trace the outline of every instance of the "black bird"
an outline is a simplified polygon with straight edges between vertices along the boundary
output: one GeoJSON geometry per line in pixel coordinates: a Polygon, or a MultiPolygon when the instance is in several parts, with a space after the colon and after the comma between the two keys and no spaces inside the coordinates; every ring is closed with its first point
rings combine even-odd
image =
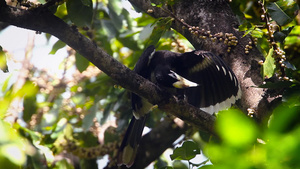
{"type": "MultiPolygon", "coordinates": [[[[232,70],[226,65],[221,57],[215,55],[210,52],[199,50],[195,50],[191,52],[182,53],[182,54],[164,50],[160,51],[155,51],[155,46],[149,46],[143,53],[136,64],[134,71],[138,74],[158,85],[167,89],[176,89],[178,95],[184,95],[179,98],[186,99],[188,103],[206,112],[211,114],[230,107],[237,100],[241,97],[241,93],[238,81],[232,70]]],[[[132,94],[131,99],[133,112],[134,116],[131,121],[125,135],[119,150],[118,159],[119,165],[125,164],[128,168],[133,165],[138,146],[142,133],[147,115],[153,105],[151,104],[145,99],[133,93],[132,94]]]]}

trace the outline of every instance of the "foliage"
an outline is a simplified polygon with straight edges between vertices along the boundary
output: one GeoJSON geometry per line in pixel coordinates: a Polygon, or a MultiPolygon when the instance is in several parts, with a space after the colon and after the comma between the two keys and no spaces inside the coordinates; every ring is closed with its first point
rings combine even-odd
{"type": "MultiPolygon", "coordinates": [[[[24,57],[29,64],[24,64],[21,71],[24,75],[14,81],[11,77],[1,81],[0,106],[0,166],[4,168],[74,168],[77,164],[84,168],[95,168],[97,156],[100,160],[107,154],[111,157],[109,165],[115,165],[116,148],[131,116],[130,100],[128,92],[118,86],[107,76],[70,48],[59,39],[53,46],[49,55],[53,55],[62,48],[68,50],[68,55],[60,65],[64,73],[62,77],[58,77],[36,67],[30,62],[30,57],[24,57]],[[65,74],[71,74],[71,78],[65,74]]],[[[239,18],[241,24],[239,29],[252,36],[257,46],[266,58],[263,63],[262,76],[269,82],[258,87],[282,91],[282,103],[274,108],[270,119],[266,119],[265,126],[259,125],[236,109],[220,112],[215,126],[219,138],[211,137],[209,144],[201,131],[196,130],[185,136],[190,139],[184,142],[174,150],[170,158],[175,162],[171,164],[162,159],[158,159],[155,166],[163,168],[187,168],[181,161],[188,161],[189,166],[200,168],[300,168],[299,159],[300,142],[299,111],[300,113],[299,96],[300,67],[299,52],[300,46],[299,35],[300,31],[299,16],[295,18],[295,13],[298,8],[297,4],[292,0],[266,1],[260,3],[250,0],[245,1],[237,0],[231,2],[232,8],[239,18]],[[193,163],[192,159],[201,152],[214,164],[209,166],[206,160],[193,163]],[[281,80],[274,80],[276,76],[281,80]]],[[[66,22],[76,25],[78,30],[92,40],[100,47],[123,64],[132,69],[142,52],[143,48],[154,43],[158,49],[171,50],[179,52],[184,52],[190,50],[191,46],[180,34],[170,29],[173,17],[154,19],[148,15],[139,13],[132,17],[131,11],[124,8],[121,0],[101,0],[97,1],[81,0],[68,0],[67,2],[59,1],[54,14],[66,22]]],[[[11,58],[10,53],[0,48],[0,66],[4,73],[12,69],[5,63],[11,58]]],[[[153,119],[147,122],[151,127],[155,126],[155,121],[159,121],[162,116],[155,114],[153,119]]],[[[174,5],[175,1],[162,1],[161,4],[152,5],[163,8],[164,4],[174,5]]],[[[51,35],[45,35],[49,40],[51,35]]]]}

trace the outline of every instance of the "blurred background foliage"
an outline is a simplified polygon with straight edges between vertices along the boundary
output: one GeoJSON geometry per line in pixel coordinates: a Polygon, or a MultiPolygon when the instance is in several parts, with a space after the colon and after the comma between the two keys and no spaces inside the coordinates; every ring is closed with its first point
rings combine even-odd
{"type": "MultiPolygon", "coordinates": [[[[97,160],[106,159],[101,161],[103,167],[107,165],[115,165],[115,159],[117,148],[132,115],[129,93],[64,43],[59,40],[53,45],[49,55],[55,54],[59,49],[66,48],[69,55],[59,64],[64,73],[62,77],[53,76],[43,69],[38,69],[31,61],[29,56],[25,56],[19,76],[15,81],[11,78],[1,79],[0,106],[0,168],[65,168],[69,169],[78,168],[97,168],[97,160]]],[[[268,119],[264,121],[264,125],[258,124],[235,108],[220,112],[216,122],[216,128],[219,138],[210,137],[205,135],[197,130],[185,135],[185,141],[177,146],[171,156],[159,158],[153,166],[157,168],[220,168],[225,169],[260,168],[281,169],[300,168],[300,90],[299,86],[300,76],[300,16],[297,12],[298,8],[297,2],[292,0],[271,0],[267,1],[245,0],[235,0],[230,3],[240,22],[240,30],[252,36],[256,41],[256,45],[265,56],[262,72],[262,76],[266,82],[260,86],[252,86],[274,90],[274,95],[281,99],[280,104],[275,105],[268,119]],[[207,157],[200,160],[194,159],[202,153],[207,157]]],[[[186,52],[192,50],[190,43],[181,35],[171,28],[171,18],[163,18],[155,19],[130,6],[128,1],[118,0],[68,0],[67,2],[61,1],[51,8],[54,14],[76,28],[109,54],[128,67],[132,69],[145,47],[151,44],[156,44],[158,50],[171,50],[177,52],[186,52]]],[[[13,58],[10,53],[1,47],[0,52],[0,66],[2,71],[8,73],[11,68],[6,65],[7,60],[13,58]]],[[[154,110],[147,123],[148,128],[154,128],[157,121],[164,117],[164,113],[154,110]]],[[[42,34],[48,41],[52,35],[42,34]]],[[[27,54],[35,47],[27,48],[27,54]]],[[[172,4],[171,0],[161,2],[172,4]]],[[[45,3],[42,1],[33,3],[45,3]]]]}

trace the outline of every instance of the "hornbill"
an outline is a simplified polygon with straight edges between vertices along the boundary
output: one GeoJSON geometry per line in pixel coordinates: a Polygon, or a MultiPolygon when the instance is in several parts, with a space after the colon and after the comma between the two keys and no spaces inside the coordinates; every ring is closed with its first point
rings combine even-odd
{"type": "MultiPolygon", "coordinates": [[[[143,53],[136,64],[134,70],[136,73],[158,85],[168,90],[176,91],[175,94],[178,94],[179,98],[185,99],[190,104],[206,112],[211,114],[230,107],[237,100],[241,97],[241,93],[238,81],[232,70],[226,65],[221,57],[217,56],[210,52],[201,50],[196,50],[180,54],[166,50],[156,51],[154,46],[149,46],[143,53]]],[[[132,92],[131,97],[133,116],[126,132],[118,153],[118,164],[120,165],[124,164],[128,167],[132,166],[136,155],[139,142],[141,138],[147,115],[153,105],[151,104],[145,99],[132,92]]]]}

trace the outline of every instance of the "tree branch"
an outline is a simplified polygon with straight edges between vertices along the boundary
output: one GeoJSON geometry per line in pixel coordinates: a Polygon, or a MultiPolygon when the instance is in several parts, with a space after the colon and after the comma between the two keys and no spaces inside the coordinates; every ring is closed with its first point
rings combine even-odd
{"type": "Polygon", "coordinates": [[[214,117],[176,98],[147,80],[135,73],[106,53],[90,40],[78,32],[76,28],[70,26],[60,19],[44,8],[36,8],[29,10],[20,9],[2,4],[6,1],[1,0],[0,5],[0,21],[8,23],[15,26],[41,32],[45,32],[55,36],[64,42],[86,58],[120,85],[126,89],[146,98],[151,104],[157,104],[160,109],[168,112],[210,133],[214,133],[213,125],[214,117]]]}

